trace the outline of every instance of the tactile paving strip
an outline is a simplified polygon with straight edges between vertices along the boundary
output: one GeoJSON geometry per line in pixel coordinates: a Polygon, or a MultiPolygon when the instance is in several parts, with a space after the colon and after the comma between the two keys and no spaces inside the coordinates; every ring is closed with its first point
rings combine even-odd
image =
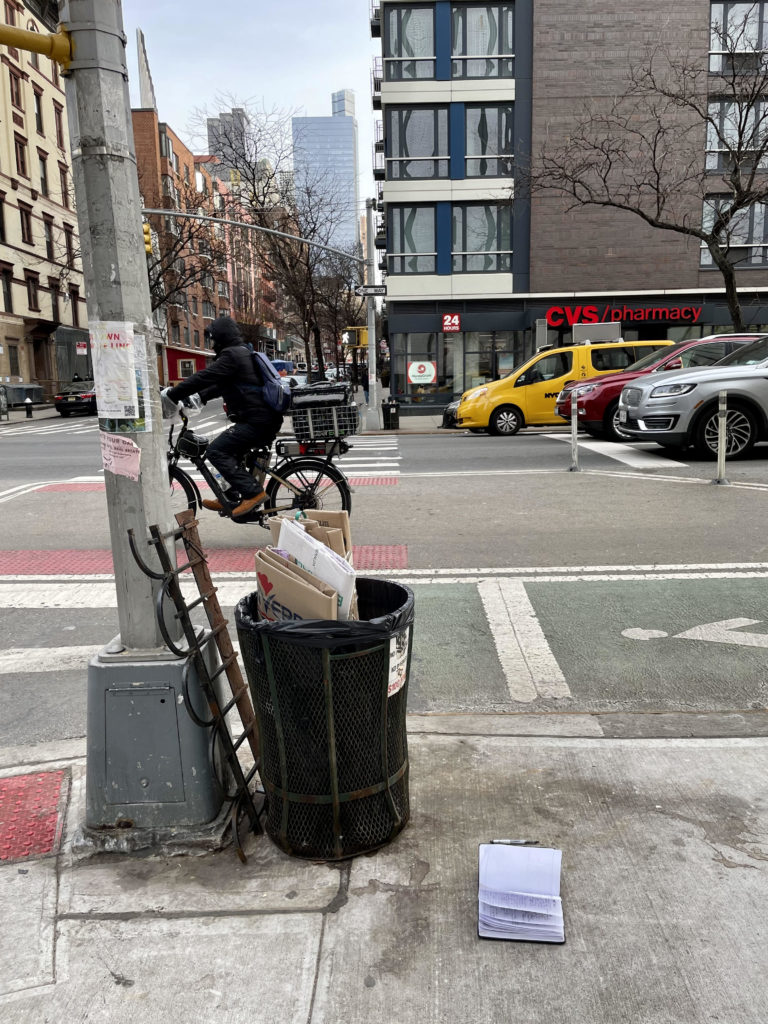
{"type": "Polygon", "coordinates": [[[60,839],[59,811],[61,791],[64,771],[55,771],[14,776],[0,780],[0,862],[47,855],[57,850],[60,839]]]}
{"type": "MultiPolygon", "coordinates": [[[[57,550],[0,551],[0,575],[24,576],[29,575],[70,575],[113,574],[113,564],[111,550],[57,550]]],[[[407,545],[352,545],[355,569],[386,569],[407,568],[407,545]]],[[[254,572],[253,555],[255,548],[235,548],[231,549],[208,549],[207,554],[211,572],[254,572]]]]}
{"type": "Polygon", "coordinates": [[[349,477],[349,484],[352,486],[377,485],[384,486],[396,486],[398,482],[399,478],[394,476],[388,477],[349,477]]]}

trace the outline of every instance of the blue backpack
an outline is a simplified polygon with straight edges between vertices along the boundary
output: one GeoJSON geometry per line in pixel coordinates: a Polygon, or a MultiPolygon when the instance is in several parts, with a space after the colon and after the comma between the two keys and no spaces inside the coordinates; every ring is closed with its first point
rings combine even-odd
{"type": "Polygon", "coordinates": [[[272,363],[263,352],[252,350],[252,354],[256,371],[261,376],[263,383],[260,392],[265,404],[271,409],[282,414],[289,410],[291,403],[291,394],[290,389],[284,385],[283,380],[272,363]]]}

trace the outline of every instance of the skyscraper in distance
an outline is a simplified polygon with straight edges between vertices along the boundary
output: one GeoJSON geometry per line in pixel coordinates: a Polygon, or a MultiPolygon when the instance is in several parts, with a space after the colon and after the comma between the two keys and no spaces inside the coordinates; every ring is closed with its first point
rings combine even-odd
{"type": "Polygon", "coordinates": [[[292,123],[295,180],[298,188],[304,181],[319,186],[321,193],[325,187],[332,196],[336,223],[329,243],[343,248],[360,243],[359,224],[358,149],[358,132],[355,114],[355,97],[353,91],[344,89],[332,94],[332,116],[294,117],[292,123]]]}

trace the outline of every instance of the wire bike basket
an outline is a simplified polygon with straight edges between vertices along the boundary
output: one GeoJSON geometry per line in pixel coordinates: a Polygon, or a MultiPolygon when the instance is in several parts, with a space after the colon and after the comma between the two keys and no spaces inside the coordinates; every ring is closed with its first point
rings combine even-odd
{"type": "Polygon", "coordinates": [[[352,401],[349,387],[345,384],[319,384],[295,388],[292,392],[292,405],[290,413],[292,417],[295,436],[300,441],[320,440],[343,437],[359,433],[361,428],[358,408],[352,401]]]}

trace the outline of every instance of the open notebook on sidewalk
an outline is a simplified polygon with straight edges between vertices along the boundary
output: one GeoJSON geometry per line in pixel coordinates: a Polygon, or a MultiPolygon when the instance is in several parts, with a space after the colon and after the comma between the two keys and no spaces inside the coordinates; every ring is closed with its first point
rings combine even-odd
{"type": "Polygon", "coordinates": [[[558,943],[564,942],[564,925],[560,893],[561,851],[547,848],[493,844],[479,845],[479,919],[478,932],[480,937],[558,943]]]}

